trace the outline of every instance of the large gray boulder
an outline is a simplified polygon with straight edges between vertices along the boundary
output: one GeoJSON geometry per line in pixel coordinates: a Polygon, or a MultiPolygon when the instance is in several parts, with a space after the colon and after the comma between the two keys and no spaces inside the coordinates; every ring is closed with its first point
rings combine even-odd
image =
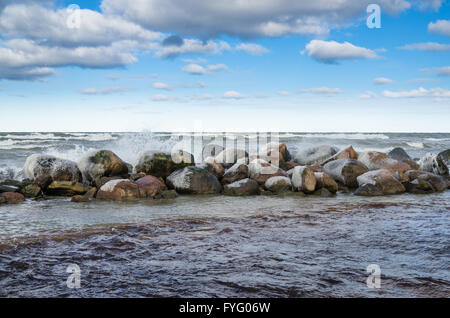
{"type": "Polygon", "coordinates": [[[222,192],[222,186],[218,180],[215,176],[205,169],[198,167],[189,166],[183,169],[175,171],[169,176],[167,178],[166,182],[169,187],[174,189],[178,192],[184,194],[216,194],[222,192]]]}
{"type": "Polygon", "coordinates": [[[53,156],[49,155],[33,154],[27,158],[24,167],[24,173],[26,178],[33,180],[41,178],[45,176],[50,176],[53,180],[58,181],[72,181],[76,182],[81,181],[81,173],[77,166],[75,162],[68,160],[57,158],[53,156]]]}
{"type": "Polygon", "coordinates": [[[235,196],[243,196],[258,195],[260,192],[258,183],[251,179],[247,178],[232,183],[224,186],[224,195],[235,196]]]}
{"type": "Polygon", "coordinates": [[[83,176],[83,179],[90,182],[94,181],[97,178],[106,177],[123,176],[127,176],[129,169],[126,163],[114,153],[108,150],[93,150],[85,154],[78,162],[78,166],[83,176]]]}
{"type": "Polygon", "coordinates": [[[357,177],[369,171],[369,170],[364,164],[357,160],[351,159],[339,159],[328,162],[323,168],[323,171],[335,180],[343,184],[348,187],[354,188],[358,187],[357,177]]]}

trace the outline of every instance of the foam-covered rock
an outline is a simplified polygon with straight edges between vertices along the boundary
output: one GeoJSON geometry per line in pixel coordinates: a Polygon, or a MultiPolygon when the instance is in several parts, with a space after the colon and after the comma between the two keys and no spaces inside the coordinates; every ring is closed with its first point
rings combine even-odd
{"type": "Polygon", "coordinates": [[[330,177],[327,173],[321,172],[316,172],[314,173],[316,180],[316,188],[314,189],[318,190],[322,188],[326,189],[332,193],[336,193],[338,190],[338,185],[334,180],[334,179],[330,177]]]}
{"type": "Polygon", "coordinates": [[[112,180],[103,185],[97,192],[96,198],[102,200],[112,200],[119,201],[130,200],[134,200],[139,199],[140,195],[139,194],[139,188],[137,184],[128,179],[119,179],[115,180],[112,180]]]}
{"type": "Polygon", "coordinates": [[[310,165],[321,164],[329,158],[333,156],[337,153],[337,149],[334,147],[326,145],[323,145],[314,147],[298,151],[296,155],[294,161],[302,165],[310,165]]]}
{"type": "Polygon", "coordinates": [[[245,196],[258,195],[260,191],[259,188],[259,184],[254,180],[247,178],[246,178],[224,186],[224,193],[225,195],[234,196],[245,196]]]}
{"type": "Polygon", "coordinates": [[[307,193],[311,193],[315,191],[317,181],[313,170],[305,166],[298,166],[294,168],[292,175],[292,186],[294,191],[299,191],[307,193]]]}
{"type": "Polygon", "coordinates": [[[371,184],[375,186],[385,195],[397,194],[404,193],[406,190],[402,183],[399,182],[394,176],[392,170],[383,169],[375,170],[367,172],[357,177],[357,179],[359,186],[366,184],[371,184]]]}
{"type": "Polygon", "coordinates": [[[280,168],[276,166],[272,165],[266,161],[262,159],[256,159],[252,161],[248,164],[249,174],[250,178],[258,182],[258,184],[263,185],[269,178],[277,176],[287,176],[286,172],[280,168]]]}
{"type": "Polygon", "coordinates": [[[26,178],[33,180],[47,175],[52,177],[53,181],[72,181],[77,182],[81,181],[81,173],[77,166],[75,162],[69,160],[61,159],[50,155],[34,154],[27,158],[24,167],[24,173],[26,178]]]}
{"type": "Polygon", "coordinates": [[[236,163],[230,168],[226,170],[221,180],[222,184],[229,184],[249,177],[249,169],[247,165],[242,163],[236,163]]]}
{"type": "Polygon", "coordinates": [[[216,194],[222,192],[222,186],[218,180],[215,176],[205,169],[198,167],[194,167],[190,166],[180,170],[175,171],[169,176],[167,178],[166,182],[169,187],[174,189],[178,192],[184,194],[216,194]]]}
{"type": "Polygon", "coordinates": [[[427,153],[419,162],[420,170],[421,170],[444,176],[449,175],[449,170],[446,164],[440,155],[434,155],[430,153],[427,153]]]}
{"type": "Polygon", "coordinates": [[[134,173],[143,173],[157,177],[165,179],[172,173],[177,170],[183,169],[184,167],[191,166],[195,165],[194,158],[192,155],[184,152],[179,153],[170,154],[159,152],[152,151],[148,151],[141,154],[138,160],[138,162],[134,169],[134,173]]]}
{"type": "Polygon", "coordinates": [[[374,170],[385,169],[393,171],[404,172],[412,169],[408,164],[403,162],[393,159],[386,154],[386,153],[374,151],[369,151],[359,155],[359,161],[363,163],[370,170],[374,170]]]}
{"type": "Polygon", "coordinates": [[[48,187],[46,191],[46,194],[56,196],[69,196],[80,195],[84,194],[89,191],[92,187],[86,185],[81,183],[76,182],[64,181],[53,181],[48,187]]]}
{"type": "Polygon", "coordinates": [[[274,193],[281,193],[286,192],[291,190],[292,186],[291,180],[287,177],[281,176],[277,176],[267,179],[264,185],[265,189],[274,193]]]}
{"type": "Polygon", "coordinates": [[[357,177],[369,171],[369,170],[364,164],[357,160],[351,159],[338,159],[328,162],[323,168],[324,172],[326,173],[335,180],[343,184],[348,187],[354,188],[358,187],[357,177]]]}
{"type": "Polygon", "coordinates": [[[78,162],[78,166],[83,176],[84,180],[91,182],[100,177],[128,176],[128,168],[127,164],[114,153],[108,150],[94,150],[86,153],[78,162]]]}
{"type": "Polygon", "coordinates": [[[146,176],[137,180],[136,183],[138,185],[139,189],[139,193],[141,198],[153,198],[157,196],[163,192],[167,190],[167,186],[159,179],[153,176],[149,175],[146,176]]]}

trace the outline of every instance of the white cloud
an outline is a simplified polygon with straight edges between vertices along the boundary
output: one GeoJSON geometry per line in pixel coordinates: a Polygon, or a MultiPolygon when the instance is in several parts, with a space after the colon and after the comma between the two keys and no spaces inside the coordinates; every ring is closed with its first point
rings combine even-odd
{"type": "Polygon", "coordinates": [[[189,64],[183,67],[182,66],[182,71],[190,74],[197,75],[202,75],[220,71],[224,70],[228,70],[228,68],[225,64],[221,64],[209,65],[205,67],[201,65],[197,64],[189,64]]]}
{"type": "Polygon", "coordinates": [[[303,89],[298,90],[299,93],[309,93],[319,95],[323,95],[329,97],[335,96],[336,95],[343,92],[342,91],[342,90],[338,88],[320,87],[317,88],[303,89]]]}
{"type": "MultiPolygon", "coordinates": [[[[210,36],[227,35],[243,37],[264,36],[281,36],[290,34],[319,35],[327,34],[330,28],[345,25],[353,19],[359,18],[365,11],[371,0],[309,1],[298,1],[286,0],[272,1],[250,0],[245,1],[237,0],[229,0],[225,5],[223,1],[215,1],[193,0],[189,1],[167,0],[135,0],[131,7],[128,0],[103,0],[101,7],[106,14],[113,14],[122,16],[134,22],[153,30],[170,31],[185,35],[192,35],[206,37],[210,36]]],[[[378,0],[383,12],[394,14],[407,9],[411,6],[407,0],[378,0]]]]}
{"type": "Polygon", "coordinates": [[[287,91],[277,91],[277,94],[281,96],[287,96],[291,94],[287,91]]]}
{"type": "Polygon", "coordinates": [[[433,42],[427,42],[425,43],[419,43],[409,44],[399,47],[399,49],[404,50],[411,50],[428,51],[435,52],[450,51],[450,44],[444,44],[433,42]]]}
{"type": "Polygon", "coordinates": [[[182,61],[187,63],[198,64],[202,64],[207,63],[207,60],[203,58],[198,58],[196,59],[183,59],[182,61]]]}
{"type": "Polygon", "coordinates": [[[170,98],[166,95],[161,94],[157,94],[153,96],[152,95],[152,100],[155,101],[168,101],[170,98]]]}
{"type": "Polygon", "coordinates": [[[261,55],[269,52],[270,51],[266,48],[260,45],[251,43],[241,43],[234,48],[239,51],[244,51],[249,54],[254,55],[261,55]]]}
{"type": "Polygon", "coordinates": [[[228,70],[228,67],[224,64],[216,64],[214,65],[208,65],[208,70],[211,71],[215,72],[217,71],[228,70]]]}
{"type": "Polygon", "coordinates": [[[183,54],[201,54],[199,53],[208,54],[218,54],[222,52],[222,51],[231,50],[231,46],[227,42],[223,41],[216,41],[210,40],[206,42],[196,39],[184,39],[183,44],[178,46],[177,45],[165,46],[162,45],[156,48],[155,57],[165,58],[174,57],[183,54]]]}
{"type": "Polygon", "coordinates": [[[212,95],[206,93],[206,94],[195,95],[191,95],[187,96],[192,100],[199,101],[207,100],[210,100],[214,98],[212,95]]]}
{"type": "Polygon", "coordinates": [[[446,66],[444,67],[430,68],[422,69],[421,71],[425,73],[434,73],[439,76],[450,76],[450,66],[446,66]]]}
{"type": "Polygon", "coordinates": [[[79,93],[85,95],[105,95],[117,93],[121,93],[131,91],[135,89],[124,87],[109,87],[107,88],[100,88],[102,89],[91,88],[80,90],[79,93]]]}
{"type": "Polygon", "coordinates": [[[365,48],[356,46],[348,42],[341,43],[334,41],[312,40],[306,45],[305,50],[300,53],[306,54],[316,60],[321,62],[328,63],[336,63],[341,60],[369,59],[377,58],[377,54],[372,50],[365,48]]]}
{"type": "Polygon", "coordinates": [[[371,91],[366,91],[360,95],[359,96],[360,99],[370,99],[377,98],[378,96],[377,94],[371,91]]]}
{"type": "Polygon", "coordinates": [[[152,87],[156,89],[167,90],[174,90],[172,89],[174,88],[169,85],[165,83],[160,82],[156,82],[154,83],[153,83],[152,87]]]}
{"type": "Polygon", "coordinates": [[[420,87],[420,88],[412,90],[406,91],[391,91],[387,90],[383,91],[383,96],[390,98],[410,98],[425,97],[446,98],[450,97],[450,90],[442,88],[436,88],[426,89],[422,87],[420,87]]]}
{"type": "Polygon", "coordinates": [[[222,98],[227,99],[243,99],[247,97],[245,94],[240,93],[236,91],[226,91],[222,96],[222,98]]]}
{"type": "Polygon", "coordinates": [[[430,22],[428,25],[428,31],[432,33],[439,34],[447,36],[450,36],[450,20],[438,20],[435,22],[430,22]]]}
{"type": "Polygon", "coordinates": [[[393,82],[394,81],[388,78],[382,77],[378,78],[375,78],[373,81],[373,83],[377,85],[381,85],[392,84],[393,82]]]}

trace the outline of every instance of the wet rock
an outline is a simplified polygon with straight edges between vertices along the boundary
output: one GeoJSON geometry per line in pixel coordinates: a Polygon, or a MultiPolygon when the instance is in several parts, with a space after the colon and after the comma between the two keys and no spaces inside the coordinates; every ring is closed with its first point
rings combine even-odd
{"type": "Polygon", "coordinates": [[[339,159],[353,159],[357,160],[358,158],[358,154],[354,149],[352,146],[348,146],[348,147],[340,151],[324,162],[323,161],[322,166],[331,161],[339,159]]]}
{"type": "Polygon", "coordinates": [[[229,184],[249,177],[249,169],[247,165],[246,164],[236,163],[230,168],[226,170],[221,180],[222,184],[229,184]]]}
{"type": "Polygon", "coordinates": [[[130,174],[129,179],[133,181],[135,181],[146,176],[146,174],[142,172],[138,173],[134,173],[130,174]]]}
{"type": "Polygon", "coordinates": [[[7,204],[16,204],[24,202],[25,198],[24,195],[21,194],[16,192],[5,192],[0,194],[0,197],[4,198],[7,204]]]}
{"type": "Polygon", "coordinates": [[[449,169],[440,155],[434,155],[430,153],[427,153],[419,162],[420,170],[426,171],[429,172],[439,175],[444,176],[449,175],[449,169]]]}
{"type": "Polygon", "coordinates": [[[80,195],[84,194],[89,191],[91,187],[81,183],[76,182],[64,181],[53,181],[47,189],[46,194],[54,196],[69,196],[80,195]]]}
{"type": "Polygon", "coordinates": [[[1,182],[0,181],[0,185],[14,186],[20,188],[21,184],[22,186],[22,181],[15,180],[9,179],[7,179],[5,180],[1,182]]]}
{"type": "Polygon", "coordinates": [[[175,171],[169,176],[167,178],[166,182],[169,188],[175,189],[178,193],[187,194],[216,194],[222,192],[222,186],[218,180],[215,176],[205,169],[198,167],[194,167],[185,167],[184,169],[175,171]]]}
{"type": "Polygon", "coordinates": [[[274,193],[283,193],[289,191],[291,191],[292,187],[291,180],[287,177],[279,176],[275,176],[277,177],[272,177],[267,180],[266,181],[264,185],[265,189],[274,193]]]}
{"type": "Polygon", "coordinates": [[[435,192],[433,187],[429,182],[422,179],[416,179],[412,181],[405,184],[406,191],[409,193],[418,194],[429,194],[435,192]]]}
{"type": "Polygon", "coordinates": [[[38,177],[33,181],[33,184],[38,186],[38,187],[42,189],[42,191],[46,191],[49,185],[54,181],[52,177],[49,175],[42,175],[38,177]]]}
{"type": "Polygon", "coordinates": [[[334,193],[331,192],[325,188],[321,188],[317,190],[312,194],[314,195],[324,197],[334,197],[334,193]]]}
{"type": "Polygon", "coordinates": [[[0,193],[9,192],[19,192],[20,190],[21,189],[17,186],[7,185],[0,185],[0,193]]]}
{"type": "Polygon", "coordinates": [[[244,150],[242,149],[228,148],[218,154],[215,158],[217,162],[222,164],[225,168],[229,168],[239,161],[239,159],[243,159],[248,158],[248,153],[244,150]]]}
{"type": "Polygon", "coordinates": [[[42,191],[40,187],[34,184],[30,184],[20,189],[20,191],[25,197],[29,198],[33,198],[38,196],[42,194],[42,191]]]}
{"type": "Polygon", "coordinates": [[[134,170],[135,173],[144,173],[147,175],[151,175],[156,177],[165,179],[172,173],[177,170],[183,169],[185,167],[191,166],[195,165],[194,158],[193,156],[187,154],[174,157],[170,154],[159,152],[148,151],[150,152],[145,152],[140,155],[138,162],[134,170]],[[182,160],[186,159],[186,161],[182,160]]]}
{"type": "Polygon", "coordinates": [[[107,177],[103,176],[101,177],[96,177],[92,182],[92,183],[95,187],[99,189],[100,188],[105,184],[110,181],[115,180],[123,179],[125,178],[121,176],[117,176],[107,177]]]}
{"type": "Polygon", "coordinates": [[[398,147],[396,148],[395,148],[387,154],[392,158],[392,159],[403,162],[407,164],[411,167],[411,169],[415,170],[419,169],[419,165],[409,156],[403,148],[398,147]]]}
{"type": "Polygon", "coordinates": [[[148,175],[136,181],[137,186],[138,185],[139,189],[139,193],[141,198],[153,198],[157,196],[167,189],[166,185],[159,179],[153,176],[148,175]]]}
{"type": "Polygon", "coordinates": [[[162,197],[160,198],[167,199],[175,199],[178,195],[176,191],[174,190],[165,190],[167,191],[163,191],[160,196],[162,197]]]}
{"type": "Polygon", "coordinates": [[[225,195],[234,196],[245,196],[258,195],[260,192],[259,188],[259,184],[254,180],[247,178],[246,178],[224,186],[224,193],[225,195]]]}
{"type": "Polygon", "coordinates": [[[287,176],[286,172],[262,159],[255,159],[248,165],[249,171],[249,177],[254,180],[258,182],[258,184],[263,185],[269,178],[277,176],[287,176]]]}
{"type": "Polygon", "coordinates": [[[434,190],[437,192],[441,192],[447,189],[448,187],[448,182],[446,177],[437,175],[433,173],[419,170],[411,170],[406,172],[406,174],[411,182],[415,180],[416,179],[423,180],[428,182],[432,185],[434,190]]]}
{"type": "Polygon", "coordinates": [[[91,182],[98,178],[104,177],[123,176],[128,176],[128,167],[126,163],[120,159],[117,155],[110,151],[106,150],[95,150],[87,153],[78,161],[78,166],[82,174],[84,180],[91,182]]]}
{"type": "Polygon", "coordinates": [[[320,164],[337,153],[337,148],[325,145],[321,145],[323,146],[318,146],[299,151],[295,156],[294,161],[302,165],[311,165],[320,164]]]}
{"type": "Polygon", "coordinates": [[[328,174],[332,178],[336,181],[340,182],[344,185],[351,188],[356,188],[359,186],[357,181],[357,177],[369,171],[369,170],[364,164],[357,160],[351,159],[338,159],[332,161],[328,163],[324,166],[324,172],[328,174]]]}
{"type": "Polygon", "coordinates": [[[281,168],[286,171],[290,170],[296,167],[297,166],[301,165],[300,164],[292,161],[286,161],[288,162],[284,162],[280,164],[280,168],[281,168]]]}
{"type": "Polygon", "coordinates": [[[385,153],[374,151],[370,151],[364,153],[359,156],[359,161],[366,165],[369,170],[375,170],[384,169],[393,171],[404,172],[412,169],[407,163],[405,163],[391,158],[385,153]]]}
{"type": "Polygon", "coordinates": [[[301,191],[306,193],[310,193],[314,192],[317,183],[314,172],[313,170],[307,167],[303,166],[298,166],[294,168],[292,175],[292,185],[294,191],[301,191]]]}
{"type": "Polygon", "coordinates": [[[214,175],[220,180],[221,180],[224,175],[225,171],[225,170],[222,164],[217,162],[214,157],[207,157],[204,161],[204,168],[210,172],[214,175]]]}
{"type": "Polygon", "coordinates": [[[339,188],[337,183],[326,173],[322,172],[316,172],[314,173],[316,180],[316,185],[315,189],[318,190],[324,188],[328,190],[328,191],[332,193],[336,193],[337,192],[339,188]]]}
{"type": "Polygon", "coordinates": [[[445,165],[449,165],[450,163],[450,149],[446,149],[448,150],[443,151],[438,154],[444,161],[447,164],[445,165]]]}
{"type": "Polygon", "coordinates": [[[355,195],[362,196],[380,196],[384,195],[382,191],[375,185],[371,184],[364,184],[357,188],[357,189],[354,193],[355,195]]]}
{"type": "Polygon", "coordinates": [[[33,154],[27,158],[24,167],[24,173],[27,178],[34,180],[46,175],[51,176],[54,181],[72,181],[77,182],[81,181],[81,173],[77,166],[75,162],[54,157],[49,155],[33,154]]]}
{"type": "Polygon", "coordinates": [[[375,170],[367,172],[364,174],[360,175],[357,179],[359,186],[366,184],[371,184],[377,187],[384,195],[388,195],[404,193],[406,190],[402,183],[399,182],[394,176],[392,170],[383,169],[375,170]]]}
{"type": "Polygon", "coordinates": [[[97,192],[96,198],[102,200],[111,200],[118,201],[135,200],[139,199],[140,195],[139,194],[139,188],[137,184],[133,182],[128,179],[120,179],[116,180],[112,180],[103,185],[97,192]]]}
{"type": "Polygon", "coordinates": [[[71,202],[81,203],[82,202],[89,202],[89,199],[84,197],[83,195],[76,195],[71,198],[71,202]]]}

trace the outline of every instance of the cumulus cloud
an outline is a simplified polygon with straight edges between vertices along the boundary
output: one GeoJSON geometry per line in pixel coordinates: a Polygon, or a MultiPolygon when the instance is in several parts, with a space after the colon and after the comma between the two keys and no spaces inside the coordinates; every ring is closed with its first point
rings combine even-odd
{"type": "Polygon", "coordinates": [[[240,93],[236,91],[226,91],[222,96],[222,98],[227,99],[237,99],[235,100],[243,99],[247,97],[245,94],[240,93]]]}
{"type": "Polygon", "coordinates": [[[269,52],[270,51],[266,48],[260,45],[251,43],[241,43],[234,48],[239,51],[244,51],[249,54],[254,55],[261,55],[269,52]]]}
{"type": "Polygon", "coordinates": [[[205,67],[201,65],[192,63],[182,67],[182,71],[193,75],[200,75],[209,74],[213,72],[223,71],[224,70],[228,70],[228,68],[225,64],[221,64],[209,65],[205,67]]]}
{"type": "MultiPolygon", "coordinates": [[[[147,28],[154,30],[175,32],[179,34],[200,36],[205,37],[212,36],[227,35],[243,37],[274,36],[281,36],[290,34],[319,35],[327,34],[330,28],[348,23],[352,19],[359,18],[371,1],[367,0],[313,1],[304,1],[286,0],[272,1],[250,0],[246,1],[232,0],[226,2],[215,0],[206,1],[202,0],[181,1],[175,0],[135,0],[131,7],[128,0],[103,0],[101,7],[105,13],[122,16],[147,28]]],[[[384,12],[395,14],[407,9],[411,6],[407,0],[378,0],[384,12]]]]}
{"type": "Polygon", "coordinates": [[[373,79],[373,83],[377,85],[381,85],[392,84],[393,82],[394,81],[388,78],[382,77],[378,78],[373,79]]]}
{"type": "Polygon", "coordinates": [[[156,82],[152,84],[152,87],[156,89],[167,90],[173,90],[173,87],[165,83],[160,82],[156,82]]]}
{"type": "Polygon", "coordinates": [[[412,90],[395,91],[391,91],[387,90],[383,91],[383,96],[390,98],[410,98],[425,97],[446,98],[450,97],[450,90],[438,87],[436,88],[426,89],[420,86],[420,88],[412,90]]]}
{"type": "Polygon", "coordinates": [[[298,90],[299,93],[309,93],[319,95],[323,95],[329,97],[335,96],[336,95],[343,92],[342,91],[342,90],[338,88],[320,87],[317,88],[303,89],[298,90]]]}
{"type": "Polygon", "coordinates": [[[182,45],[163,45],[156,48],[155,56],[162,58],[170,58],[175,57],[182,54],[218,54],[222,52],[227,50],[231,50],[231,46],[227,42],[223,41],[216,41],[210,40],[206,42],[196,39],[184,39],[182,45]]]}
{"type": "Polygon", "coordinates": [[[435,52],[450,51],[450,44],[443,44],[435,42],[426,42],[424,43],[419,43],[409,44],[399,47],[399,49],[412,51],[413,50],[426,51],[435,52]]]}
{"type": "Polygon", "coordinates": [[[430,22],[428,25],[428,31],[432,33],[444,35],[446,36],[450,36],[450,20],[438,20],[435,22],[430,22]]]}
{"type": "Polygon", "coordinates": [[[106,95],[126,92],[134,90],[135,89],[124,87],[110,87],[106,88],[100,88],[102,89],[91,88],[80,90],[79,93],[85,95],[106,95]]]}
{"type": "Polygon", "coordinates": [[[305,54],[320,62],[327,63],[336,63],[341,60],[369,59],[377,58],[375,51],[362,47],[356,46],[348,42],[341,43],[334,41],[312,40],[306,45],[305,50],[300,53],[305,54]]]}

